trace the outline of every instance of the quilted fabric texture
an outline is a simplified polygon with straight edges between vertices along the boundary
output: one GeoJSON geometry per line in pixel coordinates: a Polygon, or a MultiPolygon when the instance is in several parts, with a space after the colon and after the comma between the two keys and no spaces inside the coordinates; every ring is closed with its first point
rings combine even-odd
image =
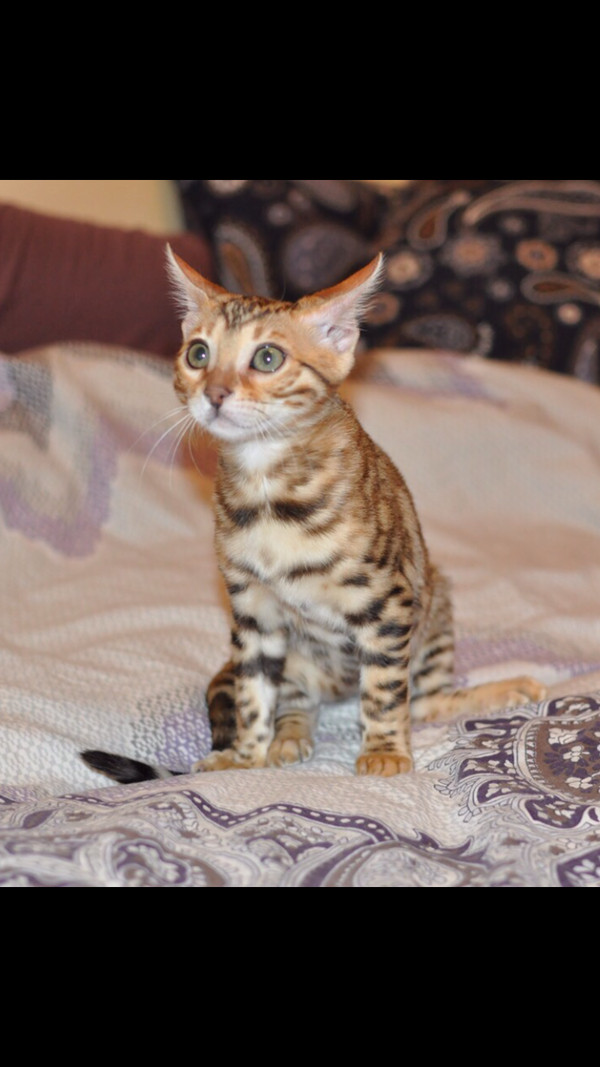
{"type": "Polygon", "coordinates": [[[366,353],[346,391],[364,425],[401,467],[415,496],[432,554],[446,569],[455,587],[458,684],[530,672],[549,687],[548,700],[536,706],[418,726],[414,731],[415,773],[384,780],[357,778],[353,769],[360,742],[356,700],[323,708],[313,759],[297,767],[191,775],[118,789],[83,765],[79,751],[98,747],[184,771],[211,747],[203,690],[228,655],[229,623],[213,553],[211,495],[214,454],[206,437],[180,442],[181,417],[165,360],[111,348],[71,343],[0,360],[0,547],[5,564],[0,591],[2,634],[0,685],[0,885],[17,886],[600,886],[600,494],[600,393],[595,387],[526,367],[426,352],[366,353]]]}

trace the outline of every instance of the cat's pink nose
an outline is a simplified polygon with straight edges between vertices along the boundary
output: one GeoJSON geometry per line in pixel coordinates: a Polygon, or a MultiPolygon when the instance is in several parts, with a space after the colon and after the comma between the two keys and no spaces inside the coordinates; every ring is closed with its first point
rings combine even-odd
{"type": "Polygon", "coordinates": [[[207,386],[205,392],[211,404],[217,409],[221,406],[224,400],[232,391],[225,386],[221,385],[212,384],[207,386]]]}

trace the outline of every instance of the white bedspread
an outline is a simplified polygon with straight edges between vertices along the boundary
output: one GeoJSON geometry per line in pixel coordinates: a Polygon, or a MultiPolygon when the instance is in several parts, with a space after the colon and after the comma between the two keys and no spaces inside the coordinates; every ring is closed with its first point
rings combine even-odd
{"type": "Polygon", "coordinates": [[[146,355],[72,344],[0,360],[0,541],[2,550],[0,712],[0,884],[58,886],[362,886],[600,886],[600,393],[596,388],[528,368],[424,352],[384,352],[363,356],[347,392],[367,429],[392,455],[412,488],[432,554],[454,580],[457,627],[457,672],[460,683],[530,672],[550,686],[545,704],[490,717],[415,728],[416,772],[384,780],[354,777],[359,732],[353,703],[324,709],[313,760],[288,770],[229,771],[118,788],[86,768],[77,753],[84,748],[103,748],[184,771],[211,746],[202,693],[209,678],[227,657],[229,625],[212,549],[211,477],[215,458],[207,441],[198,441],[193,455],[171,427],[178,417],[168,366],[146,355]]]}

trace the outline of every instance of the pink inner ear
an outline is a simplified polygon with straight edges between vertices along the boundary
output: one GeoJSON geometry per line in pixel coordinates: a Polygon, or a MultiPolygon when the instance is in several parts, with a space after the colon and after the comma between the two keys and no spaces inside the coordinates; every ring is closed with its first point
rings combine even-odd
{"type": "Polygon", "coordinates": [[[349,348],[353,349],[357,342],[359,334],[359,328],[355,325],[350,326],[339,324],[328,325],[323,340],[337,351],[341,353],[346,352],[349,348]]]}
{"type": "Polygon", "coordinates": [[[304,298],[299,303],[297,309],[309,330],[317,346],[314,353],[314,367],[333,384],[340,384],[349,373],[354,363],[354,350],[359,337],[359,323],[371,296],[377,288],[384,258],[380,255],[359,272],[334,287],[304,298]]]}
{"type": "Polygon", "coordinates": [[[305,298],[300,303],[300,308],[303,304],[310,317],[319,327],[323,334],[329,336],[333,330],[336,336],[335,347],[339,348],[356,341],[359,323],[371,297],[378,287],[383,267],[383,258],[380,254],[364,268],[336,286],[305,298]]]}

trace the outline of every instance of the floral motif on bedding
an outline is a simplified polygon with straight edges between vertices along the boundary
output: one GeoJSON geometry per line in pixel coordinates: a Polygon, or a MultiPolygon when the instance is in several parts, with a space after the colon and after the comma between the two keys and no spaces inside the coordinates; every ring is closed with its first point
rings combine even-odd
{"type": "Polygon", "coordinates": [[[447,731],[445,757],[419,766],[418,810],[405,783],[398,780],[369,790],[361,783],[355,788],[326,771],[284,775],[265,772],[266,793],[287,792],[289,797],[254,806],[244,788],[245,774],[234,773],[227,784],[229,805],[210,799],[212,783],[205,777],[65,797],[38,804],[8,804],[0,813],[0,885],[195,887],[205,886],[372,887],[571,887],[600,884],[600,700],[573,697],[550,702],[545,714],[535,709],[485,720],[464,719],[447,731]],[[380,794],[379,814],[373,814],[374,794],[380,794]],[[322,804],[326,785],[332,802],[322,804]]]}

